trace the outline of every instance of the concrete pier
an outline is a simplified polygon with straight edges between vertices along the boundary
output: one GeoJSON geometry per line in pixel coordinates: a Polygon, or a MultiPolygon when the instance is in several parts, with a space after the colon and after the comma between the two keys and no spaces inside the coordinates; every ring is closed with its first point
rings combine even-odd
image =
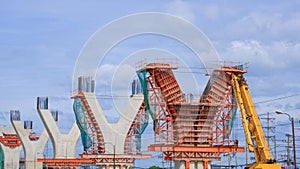
{"type": "Polygon", "coordinates": [[[76,158],[76,146],[80,136],[80,132],[78,127],[76,123],[74,123],[72,128],[68,134],[61,134],[57,125],[50,111],[46,109],[38,109],[39,116],[40,116],[47,131],[53,145],[54,149],[54,158],[63,159],[69,159],[76,158]]]}
{"type": "MultiPolygon", "coordinates": [[[[11,147],[7,146],[4,144],[0,142],[0,146],[2,150],[4,158],[3,165],[4,169],[19,169],[19,159],[22,148],[22,146],[11,147]]],[[[0,136],[3,136],[4,132],[6,134],[16,134],[16,133],[12,127],[2,126],[4,127],[0,127],[0,136]]]]}
{"type": "Polygon", "coordinates": [[[130,99],[128,104],[123,112],[120,117],[119,121],[116,123],[108,123],[106,119],[102,109],[98,102],[97,97],[96,99],[95,93],[84,93],[86,99],[96,119],[96,120],[100,127],[104,138],[105,143],[105,152],[110,154],[114,152],[116,153],[117,154],[124,154],[124,145],[127,134],[133,121],[142,103],[144,98],[142,94],[133,95],[130,99]],[[115,147],[115,151],[114,151],[114,147],[115,147]]]}
{"type": "Polygon", "coordinates": [[[47,132],[44,128],[44,130],[37,141],[31,141],[29,138],[30,134],[32,133],[32,129],[24,129],[24,128],[20,120],[16,120],[12,119],[11,122],[22,143],[23,149],[24,147],[25,159],[25,169],[42,169],[42,163],[37,161],[38,158],[43,158],[43,154],[45,146],[47,143],[49,137],[47,132]]]}

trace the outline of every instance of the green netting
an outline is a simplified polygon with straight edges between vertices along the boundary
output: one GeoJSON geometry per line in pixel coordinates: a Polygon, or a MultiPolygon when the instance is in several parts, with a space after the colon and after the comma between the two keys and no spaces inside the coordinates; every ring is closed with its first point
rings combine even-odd
{"type": "Polygon", "coordinates": [[[0,150],[0,169],[3,169],[4,167],[4,158],[3,153],[1,147],[0,150]]]}
{"type": "Polygon", "coordinates": [[[231,111],[230,113],[232,116],[230,123],[230,134],[231,134],[233,127],[234,122],[236,118],[237,107],[236,103],[237,103],[235,98],[234,96],[233,98],[234,94],[232,91],[231,93],[232,97],[231,95],[232,101],[231,102],[234,106],[231,111]]]}
{"type": "Polygon", "coordinates": [[[149,117],[148,113],[147,115],[146,113],[146,118],[140,130],[138,131],[140,131],[136,137],[136,148],[140,153],[141,149],[141,136],[145,130],[148,125],[149,117]]]}
{"type": "MultiPolygon", "coordinates": [[[[230,121],[230,123],[226,121],[225,125],[227,128],[228,130],[228,127],[230,131],[229,134],[230,135],[232,131],[234,122],[236,118],[237,107],[236,104],[236,100],[234,96],[234,94],[235,93],[231,92],[231,99],[232,97],[231,101],[231,105],[232,104],[234,105],[230,112],[230,114],[232,117],[230,121]]],[[[228,135],[226,135],[226,138],[228,138],[228,135]]]]}
{"type": "Polygon", "coordinates": [[[157,122],[156,118],[154,114],[150,108],[148,93],[148,84],[146,74],[147,74],[146,69],[143,70],[137,72],[137,73],[139,80],[141,84],[144,97],[144,101],[146,108],[145,107],[146,115],[146,120],[144,122],[140,131],[136,137],[137,139],[136,145],[137,150],[140,150],[141,148],[141,136],[145,130],[148,125],[149,117],[148,115],[149,113],[154,123],[153,128],[154,131],[156,123],[157,122]]]}
{"type": "MultiPolygon", "coordinates": [[[[230,122],[230,134],[231,134],[233,127],[234,122],[236,118],[237,106],[237,100],[233,91],[231,93],[231,98],[232,98],[231,102],[234,106],[231,111],[232,118],[230,122]]],[[[239,70],[243,70],[243,65],[236,65],[235,68],[239,70]]]]}
{"type": "Polygon", "coordinates": [[[75,114],[77,126],[79,127],[81,134],[82,143],[84,148],[84,151],[88,150],[92,145],[92,140],[89,134],[87,129],[86,118],[85,111],[80,99],[78,98],[74,100],[73,106],[73,110],[75,114]]]}
{"type": "Polygon", "coordinates": [[[146,106],[146,112],[149,113],[152,119],[155,120],[156,118],[153,112],[151,111],[148,96],[148,84],[146,74],[147,74],[146,69],[144,69],[142,70],[137,72],[137,74],[141,84],[144,97],[144,101],[146,106]]]}

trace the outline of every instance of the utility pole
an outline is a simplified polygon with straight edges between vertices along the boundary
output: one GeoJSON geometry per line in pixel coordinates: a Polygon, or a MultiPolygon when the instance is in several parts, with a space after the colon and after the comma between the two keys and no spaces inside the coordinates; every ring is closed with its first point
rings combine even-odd
{"type": "Polygon", "coordinates": [[[291,163],[290,160],[291,160],[290,153],[290,148],[291,146],[290,145],[291,141],[290,140],[291,134],[286,134],[287,138],[287,164],[289,167],[291,163]]]}
{"type": "Polygon", "coordinates": [[[228,163],[229,169],[231,169],[231,156],[229,152],[228,154],[228,163]]]}
{"type": "MultiPolygon", "coordinates": [[[[267,143],[270,150],[270,139],[276,135],[274,133],[275,127],[270,125],[271,123],[269,122],[273,122],[275,119],[276,118],[272,118],[271,119],[270,114],[271,113],[267,112],[267,117],[265,118],[260,118],[266,120],[267,120],[267,126],[263,127],[264,128],[267,130],[267,134],[266,139],[267,137],[267,143]],[[270,131],[271,131],[273,135],[270,135],[270,131]]],[[[274,152],[274,157],[276,160],[276,152],[274,152]]],[[[276,143],[275,144],[276,140],[274,139],[274,146],[276,143]]],[[[275,148],[274,151],[276,151],[275,148]]]]}
{"type": "Polygon", "coordinates": [[[248,146],[246,146],[246,167],[248,164],[248,146]]]}
{"type": "Polygon", "coordinates": [[[295,130],[294,123],[294,116],[293,118],[290,114],[279,111],[276,111],[277,114],[284,114],[288,116],[290,121],[291,121],[292,125],[292,131],[293,143],[293,147],[294,161],[294,168],[297,168],[296,156],[296,152],[295,137],[295,133],[294,128],[295,130]]]}
{"type": "Polygon", "coordinates": [[[293,144],[293,150],[294,164],[294,168],[296,169],[297,168],[296,157],[296,152],[295,137],[295,133],[294,128],[295,130],[294,123],[294,117],[291,117],[292,126],[292,130],[293,144]]]}
{"type": "Polygon", "coordinates": [[[277,151],[276,146],[276,135],[273,136],[274,140],[274,158],[277,159],[277,152],[276,149],[277,151]]]}

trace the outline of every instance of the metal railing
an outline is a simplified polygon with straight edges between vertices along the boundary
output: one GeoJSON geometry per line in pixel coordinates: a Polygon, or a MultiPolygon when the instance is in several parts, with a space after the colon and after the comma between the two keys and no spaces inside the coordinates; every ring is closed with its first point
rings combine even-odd
{"type": "Polygon", "coordinates": [[[147,68],[147,66],[164,66],[169,67],[178,68],[179,63],[178,58],[162,58],[156,57],[158,58],[145,58],[141,60],[136,63],[136,71],[139,71],[147,68]]]}

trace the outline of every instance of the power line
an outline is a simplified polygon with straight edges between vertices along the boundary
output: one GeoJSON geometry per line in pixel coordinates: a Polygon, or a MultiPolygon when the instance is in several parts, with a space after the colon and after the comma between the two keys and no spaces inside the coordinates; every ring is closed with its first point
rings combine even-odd
{"type": "MultiPolygon", "coordinates": [[[[128,99],[129,97],[130,96],[122,95],[110,95],[106,94],[100,95],[102,94],[96,94],[96,97],[100,99],[110,99],[114,98],[123,99],[128,99]]],[[[300,94],[293,94],[295,95],[283,96],[285,97],[280,97],[273,99],[264,100],[259,102],[253,103],[256,104],[260,104],[274,101],[281,100],[293,97],[300,96],[300,94]]],[[[284,110],[287,111],[297,110],[300,108],[295,108],[297,109],[288,110],[284,110]]],[[[265,114],[259,114],[261,115],[265,115],[268,113],[263,113],[265,114]]],[[[270,113],[274,114],[273,112],[270,113]]],[[[181,72],[184,73],[186,72],[181,72]]]]}
{"type": "Polygon", "coordinates": [[[124,97],[128,98],[130,96],[124,95],[116,95],[102,94],[96,94],[96,97],[123,97],[124,99],[124,97]]]}
{"type": "MultiPolygon", "coordinates": [[[[289,98],[293,97],[300,96],[300,93],[296,94],[295,94],[287,96],[279,97],[274,99],[270,99],[257,102],[253,103],[255,104],[258,104],[270,102],[280,100],[289,98]]],[[[128,96],[124,95],[117,95],[101,94],[96,94],[96,96],[100,96],[100,97],[104,96],[109,97],[127,97],[128,99],[128,96]]],[[[183,72],[181,73],[185,73],[187,72],[183,72]]]]}
{"type": "Polygon", "coordinates": [[[187,72],[183,71],[176,71],[176,73],[187,73],[200,74],[208,74],[204,72],[193,72],[185,71],[187,72]]]}
{"type": "Polygon", "coordinates": [[[300,94],[293,94],[295,95],[283,96],[285,97],[280,97],[273,99],[266,100],[258,102],[254,103],[256,104],[258,104],[265,103],[275,101],[285,99],[293,97],[300,96],[300,94]]]}

